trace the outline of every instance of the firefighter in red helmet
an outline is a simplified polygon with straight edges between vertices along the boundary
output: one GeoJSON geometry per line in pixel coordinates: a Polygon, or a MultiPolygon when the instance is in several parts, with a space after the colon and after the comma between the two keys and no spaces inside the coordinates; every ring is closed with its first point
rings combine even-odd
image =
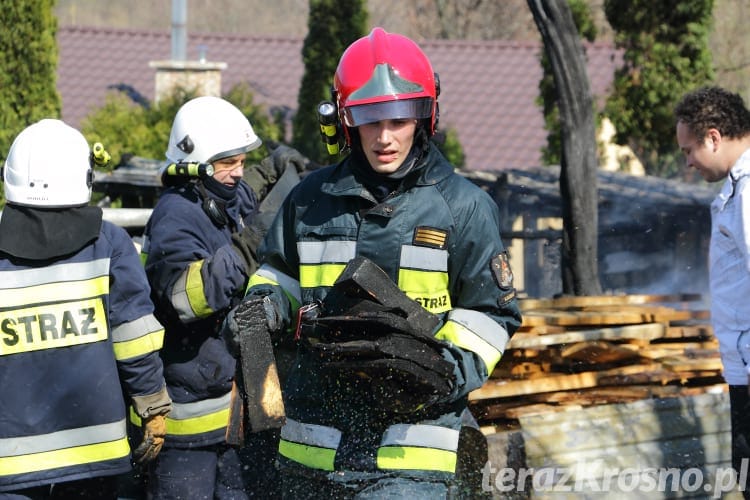
{"type": "MultiPolygon", "coordinates": [[[[413,40],[377,28],[345,49],[333,79],[333,102],[348,154],[339,163],[309,173],[288,196],[259,249],[262,265],[250,280],[247,298],[266,297],[269,329],[297,337],[297,358],[285,383],[286,425],[282,428],[278,459],[285,498],[395,497],[444,498],[468,492],[461,456],[469,428],[477,425],[467,408],[467,394],[485,383],[521,320],[506,251],[501,240],[498,207],[489,195],[459,175],[431,141],[438,122],[438,80],[427,57],[413,40]]],[[[477,461],[469,471],[479,475],[484,461],[477,461]]],[[[487,446],[482,436],[474,444],[487,446]]],[[[241,304],[233,315],[244,314],[241,304]]]]}

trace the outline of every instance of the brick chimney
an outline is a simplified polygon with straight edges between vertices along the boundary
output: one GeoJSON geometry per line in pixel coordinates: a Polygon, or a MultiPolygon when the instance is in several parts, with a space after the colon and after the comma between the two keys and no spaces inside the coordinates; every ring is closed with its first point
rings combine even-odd
{"type": "Polygon", "coordinates": [[[222,62],[210,62],[206,60],[206,46],[199,47],[200,51],[199,60],[187,61],[187,34],[186,30],[187,20],[187,0],[172,0],[171,60],[149,62],[149,66],[156,69],[155,82],[155,102],[159,102],[163,98],[173,92],[175,88],[180,87],[200,95],[221,96],[221,71],[227,68],[227,64],[222,62]]]}

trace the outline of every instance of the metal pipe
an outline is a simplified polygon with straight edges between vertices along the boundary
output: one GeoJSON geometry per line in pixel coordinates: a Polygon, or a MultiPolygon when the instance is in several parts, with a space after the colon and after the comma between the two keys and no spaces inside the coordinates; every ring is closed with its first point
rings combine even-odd
{"type": "Polygon", "coordinates": [[[171,43],[171,59],[174,61],[183,61],[187,60],[187,0],[172,0],[172,20],[171,43]]]}

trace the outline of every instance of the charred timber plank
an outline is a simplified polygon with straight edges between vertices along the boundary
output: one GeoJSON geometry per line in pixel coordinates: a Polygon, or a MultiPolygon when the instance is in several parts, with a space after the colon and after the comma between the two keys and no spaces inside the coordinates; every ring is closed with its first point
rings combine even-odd
{"type": "Polygon", "coordinates": [[[618,362],[626,360],[633,360],[639,357],[639,353],[617,345],[603,341],[587,341],[585,342],[579,342],[564,348],[560,352],[560,356],[564,359],[579,361],[591,364],[600,363],[609,363],[618,362]]]}
{"type": "Polygon", "coordinates": [[[675,372],[698,371],[721,371],[723,366],[718,351],[715,357],[705,358],[691,358],[687,356],[677,356],[669,358],[660,359],[661,364],[666,368],[675,372]]]}

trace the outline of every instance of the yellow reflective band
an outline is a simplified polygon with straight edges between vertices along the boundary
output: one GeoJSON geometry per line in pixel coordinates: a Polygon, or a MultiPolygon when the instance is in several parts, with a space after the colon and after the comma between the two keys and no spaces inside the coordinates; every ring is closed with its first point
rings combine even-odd
{"type": "Polygon", "coordinates": [[[399,276],[398,287],[408,296],[419,303],[426,309],[431,312],[437,314],[451,310],[452,306],[448,289],[448,274],[444,272],[425,271],[401,268],[399,271],[399,276]]]}
{"type": "Polygon", "coordinates": [[[61,467],[101,462],[128,456],[130,449],[126,437],[118,440],[31,454],[8,457],[0,457],[0,476],[19,474],[48,470],[61,467]]]}
{"type": "MultiPolygon", "coordinates": [[[[140,246],[139,255],[141,264],[145,267],[150,249],[150,239],[148,235],[144,235],[142,239],[142,243],[140,246]]],[[[138,248],[138,244],[136,242],[136,248],[138,248]]]]}
{"type": "Polygon", "coordinates": [[[205,317],[213,313],[213,311],[208,304],[205,296],[203,283],[201,274],[201,270],[204,260],[200,260],[190,264],[187,271],[187,278],[185,286],[185,291],[187,295],[189,303],[196,317],[200,318],[205,317]]]}
{"type": "Polygon", "coordinates": [[[314,288],[324,286],[332,286],[341,274],[346,266],[346,264],[319,264],[315,265],[300,265],[300,286],[303,288],[314,288]]]}
{"type": "Polygon", "coordinates": [[[436,338],[450,342],[457,346],[475,353],[483,360],[486,366],[488,375],[490,375],[501,358],[502,352],[498,350],[490,344],[470,330],[455,322],[449,320],[443,326],[435,335],[436,338]]]}
{"type": "MultiPolygon", "coordinates": [[[[169,414],[166,418],[166,431],[168,435],[177,435],[181,436],[196,435],[209,432],[226,427],[229,421],[229,408],[225,408],[212,413],[178,420],[169,417],[169,414]]],[[[131,423],[138,427],[142,426],[142,421],[140,417],[130,405],[129,414],[131,423]]]]}
{"type": "Polygon", "coordinates": [[[296,443],[280,439],[279,446],[279,454],[289,459],[308,467],[321,470],[334,471],[334,462],[336,450],[318,447],[296,443]]]}
{"type": "Polygon", "coordinates": [[[279,286],[279,283],[264,276],[261,276],[257,274],[254,274],[250,277],[246,291],[253,286],[264,284],[272,285],[275,286],[279,286]]]}
{"type": "MultiPolygon", "coordinates": [[[[245,292],[246,295],[250,288],[257,285],[266,284],[276,286],[281,286],[280,284],[272,280],[265,277],[254,274],[250,279],[248,285],[245,292]]],[[[282,289],[290,302],[291,306],[293,312],[299,309],[300,305],[299,300],[291,293],[282,286],[282,289]]]]}
{"type": "Polygon", "coordinates": [[[163,346],[164,330],[162,329],[132,340],[123,342],[114,342],[113,348],[116,360],[121,360],[135,358],[141,356],[160,350],[163,346]]]}
{"type": "Polygon", "coordinates": [[[49,283],[21,288],[10,288],[0,289],[0,302],[3,308],[13,308],[35,303],[58,302],[72,298],[95,297],[109,294],[109,276],[102,276],[94,278],[76,281],[49,283]]]}
{"type": "Polygon", "coordinates": [[[180,420],[171,419],[168,415],[166,419],[166,429],[168,435],[191,435],[204,433],[227,427],[229,420],[229,409],[227,408],[213,413],[180,420]]]}
{"type": "Polygon", "coordinates": [[[108,329],[102,300],[98,298],[33,307],[24,309],[0,311],[0,356],[47,349],[66,347],[102,341],[108,339],[108,329]]]}
{"type": "Polygon", "coordinates": [[[455,473],[457,458],[457,452],[430,448],[411,447],[399,446],[379,447],[377,454],[377,468],[382,469],[423,470],[450,472],[455,473]]]}

